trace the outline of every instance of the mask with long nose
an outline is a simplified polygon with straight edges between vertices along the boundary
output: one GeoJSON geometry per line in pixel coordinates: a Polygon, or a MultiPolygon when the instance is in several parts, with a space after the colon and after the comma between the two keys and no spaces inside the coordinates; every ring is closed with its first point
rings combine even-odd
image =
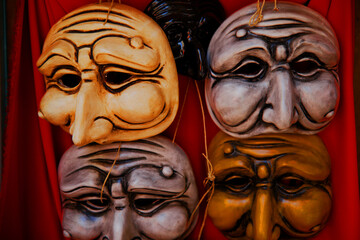
{"type": "Polygon", "coordinates": [[[275,134],[267,134],[245,139],[234,138],[221,132],[214,139],[209,148],[209,157],[215,172],[215,190],[209,206],[209,215],[214,223],[224,234],[229,239],[277,240],[281,237],[294,237],[298,238],[314,236],[325,226],[330,214],[332,202],[332,195],[329,181],[330,167],[330,161],[327,151],[320,138],[315,135],[275,134]]]}
{"type": "Polygon", "coordinates": [[[292,3],[278,3],[279,11],[273,11],[273,3],[265,3],[263,11],[263,20],[252,28],[248,24],[251,17],[256,10],[256,5],[251,5],[240,10],[228,18],[218,29],[211,40],[208,51],[208,58],[210,73],[205,84],[206,99],[210,114],[217,125],[225,132],[235,137],[244,138],[259,134],[284,132],[289,133],[314,134],[326,127],[333,118],[337,109],[339,100],[339,79],[337,71],[339,59],[339,49],[336,37],[329,23],[319,14],[304,6],[292,3]]]}
{"type": "Polygon", "coordinates": [[[63,227],[65,236],[74,239],[130,240],[151,239],[163,240],[184,239],[194,227],[196,222],[196,214],[192,223],[190,217],[197,203],[197,190],[191,166],[185,153],[175,144],[163,137],[158,136],[131,142],[114,143],[104,145],[92,144],[81,147],[73,146],[65,153],[60,161],[58,175],[63,207],[63,227]],[[102,200],[100,196],[101,189],[107,175],[111,168],[111,173],[105,184],[102,200]],[[117,161],[112,169],[112,165],[116,158],[117,161]],[[120,145],[120,156],[118,156],[118,149],[120,145]]]}
{"type": "Polygon", "coordinates": [[[45,76],[46,92],[40,103],[39,115],[53,124],[59,125],[71,134],[75,145],[84,145],[91,142],[108,143],[115,141],[130,141],[157,135],[168,127],[174,119],[178,106],[178,82],[175,62],[167,39],[161,28],[149,17],[143,13],[129,6],[114,3],[109,14],[110,3],[93,4],[82,7],[68,14],[53,26],[48,34],[43,47],[43,51],[37,63],[40,72],[45,76]]]}

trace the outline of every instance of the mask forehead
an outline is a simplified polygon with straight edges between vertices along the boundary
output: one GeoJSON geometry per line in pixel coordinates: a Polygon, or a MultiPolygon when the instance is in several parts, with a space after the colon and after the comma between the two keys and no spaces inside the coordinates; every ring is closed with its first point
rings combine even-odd
{"type": "Polygon", "coordinates": [[[336,65],[340,53],[337,38],[331,26],[321,15],[310,9],[304,6],[290,3],[280,3],[281,11],[277,12],[273,10],[272,4],[265,4],[263,11],[263,20],[255,26],[251,27],[248,24],[251,17],[256,9],[255,5],[251,5],[242,9],[227,19],[219,28],[213,38],[209,49],[212,69],[216,72],[221,71],[224,64],[222,55],[230,54],[230,49],[234,51],[233,47],[229,47],[229,44],[233,45],[236,44],[236,48],[240,48],[243,51],[261,46],[266,49],[268,43],[277,41],[283,43],[293,38],[297,38],[306,35],[316,35],[318,38],[321,37],[322,43],[317,45],[329,44],[333,51],[332,56],[331,66],[336,65]],[[250,34],[254,38],[249,38],[250,34]],[[260,41],[256,40],[257,37],[260,41]]]}
{"type": "Polygon", "coordinates": [[[228,18],[218,29],[211,40],[208,51],[208,60],[210,67],[210,73],[205,83],[205,93],[207,104],[211,117],[222,130],[233,136],[244,138],[264,133],[290,133],[313,134],[318,132],[328,125],[333,118],[339,103],[339,78],[337,72],[340,53],[337,39],[334,32],[328,22],[321,15],[306,7],[298,4],[280,2],[278,12],[273,11],[273,3],[266,3],[263,12],[263,20],[255,26],[249,26],[249,20],[256,10],[256,3],[240,10],[228,18]]]}
{"type": "Polygon", "coordinates": [[[110,4],[103,3],[105,4],[91,4],[80,8],[72,12],[65,16],[54,25],[49,32],[43,47],[44,50],[54,42],[59,39],[66,38],[73,41],[76,46],[79,47],[92,44],[95,40],[104,36],[118,34],[127,37],[140,36],[147,41],[151,41],[153,36],[158,34],[163,35],[162,31],[158,25],[137,9],[121,4],[114,4],[111,8],[110,14],[108,14],[110,4]]]}
{"type": "Polygon", "coordinates": [[[52,27],[45,41],[42,53],[37,63],[40,72],[45,75],[47,90],[40,104],[39,116],[56,125],[60,125],[64,129],[73,135],[73,142],[77,145],[84,145],[94,141],[100,143],[110,143],[116,141],[130,141],[155,135],[166,129],[174,119],[178,106],[178,85],[176,67],[168,41],[161,29],[152,19],[134,8],[120,4],[114,4],[108,14],[110,4],[91,4],[74,11],[64,17],[52,27]]]}
{"type": "Polygon", "coordinates": [[[64,208],[64,228],[72,237],[83,238],[92,234],[97,236],[100,232],[111,239],[117,231],[117,226],[112,229],[102,227],[102,223],[107,222],[107,226],[122,225],[123,233],[131,239],[144,234],[152,239],[183,239],[191,230],[196,222],[188,223],[190,215],[196,204],[197,198],[197,190],[190,163],[185,153],[176,145],[167,139],[160,136],[131,142],[115,143],[104,145],[93,144],[81,147],[73,146],[63,155],[59,165],[59,173],[60,187],[64,208]],[[104,180],[110,170],[114,159],[118,159],[112,170],[104,190],[104,201],[100,203],[100,191],[104,180]],[[80,219],[86,219],[85,215],[92,216],[93,221],[88,219],[93,225],[93,229],[87,232],[83,230],[86,221],[80,219]],[[163,235],[162,228],[166,230],[167,236],[163,235]],[[120,145],[120,154],[118,157],[118,149],[120,145]],[[106,207],[106,211],[100,210],[106,207]],[[173,223],[178,221],[178,225],[173,223]]]}
{"type": "Polygon", "coordinates": [[[154,164],[160,166],[169,166],[173,171],[177,171],[184,176],[190,176],[186,178],[192,178],[192,169],[187,157],[181,148],[174,144],[164,137],[158,136],[153,138],[139,140],[130,142],[118,142],[110,144],[101,145],[95,143],[80,147],[73,145],[63,156],[59,165],[59,175],[65,178],[82,170],[96,166],[99,170],[99,172],[109,172],[114,159],[118,159],[115,168],[110,172],[113,177],[123,175],[128,169],[138,165],[145,165],[154,164]]]}
{"type": "Polygon", "coordinates": [[[320,138],[315,135],[281,134],[267,134],[255,136],[250,138],[242,139],[235,138],[220,131],[212,141],[209,150],[209,157],[214,167],[216,173],[217,168],[220,172],[229,169],[243,166],[251,171],[254,166],[263,162],[269,162],[273,169],[275,175],[281,175],[289,171],[290,168],[300,171],[303,177],[313,178],[317,180],[324,180],[330,175],[330,158],[326,149],[320,138]]]}

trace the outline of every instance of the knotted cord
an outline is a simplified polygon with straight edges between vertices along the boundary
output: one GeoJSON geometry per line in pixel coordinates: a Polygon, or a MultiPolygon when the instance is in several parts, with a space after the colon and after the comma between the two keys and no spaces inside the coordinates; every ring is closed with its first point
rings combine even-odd
{"type": "MultiPolygon", "coordinates": [[[[256,25],[260,22],[261,22],[263,18],[263,14],[262,14],[265,3],[266,0],[263,0],[261,6],[260,5],[260,0],[258,0],[256,9],[257,8],[256,12],[252,15],[249,21],[249,26],[252,27],[256,25]]],[[[274,7],[273,11],[279,11],[279,8],[277,6],[277,0],[275,0],[274,3],[274,7]]]]}

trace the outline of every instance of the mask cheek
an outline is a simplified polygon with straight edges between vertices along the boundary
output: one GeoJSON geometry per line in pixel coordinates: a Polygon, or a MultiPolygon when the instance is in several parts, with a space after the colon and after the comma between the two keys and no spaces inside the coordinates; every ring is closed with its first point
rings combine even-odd
{"type": "Polygon", "coordinates": [[[66,126],[70,123],[71,117],[75,111],[76,96],[74,95],[67,94],[61,91],[54,88],[50,88],[45,94],[42,99],[40,103],[39,115],[46,120],[55,125],[66,126]]]}
{"type": "Polygon", "coordinates": [[[106,100],[108,108],[111,112],[119,118],[126,122],[131,123],[137,124],[149,122],[153,120],[160,115],[163,110],[166,103],[165,98],[159,85],[155,84],[156,83],[141,82],[128,87],[119,94],[108,94],[106,100]]]}
{"type": "Polygon", "coordinates": [[[150,217],[142,217],[138,215],[133,218],[136,219],[134,224],[138,227],[139,231],[144,233],[148,237],[152,239],[163,240],[167,240],[178,239],[186,232],[187,222],[189,219],[191,214],[186,211],[185,207],[181,206],[180,203],[174,202],[160,210],[150,217]]]}
{"type": "Polygon", "coordinates": [[[75,209],[65,208],[63,216],[63,222],[64,236],[67,232],[71,237],[71,239],[84,240],[90,239],[94,239],[98,237],[102,231],[101,226],[104,220],[103,217],[96,217],[91,215],[86,215],[75,209]]]}
{"type": "Polygon", "coordinates": [[[224,80],[217,84],[214,88],[210,90],[211,92],[209,101],[213,112],[222,125],[235,126],[239,124],[250,117],[252,113],[256,110],[257,106],[262,98],[263,93],[261,88],[260,90],[256,85],[238,82],[241,80],[224,80]]]}
{"type": "Polygon", "coordinates": [[[305,193],[299,197],[291,199],[281,199],[279,207],[279,212],[282,217],[285,218],[288,224],[282,223],[284,228],[293,236],[300,236],[302,235],[292,231],[291,229],[295,229],[303,234],[310,236],[320,231],[324,227],[326,222],[329,217],[331,209],[332,202],[330,196],[324,191],[316,188],[312,188],[305,193]]]}
{"type": "MultiPolygon", "coordinates": [[[[338,105],[339,91],[339,86],[336,79],[333,74],[329,72],[324,70],[319,76],[316,80],[308,82],[302,82],[298,84],[297,88],[299,91],[300,100],[308,114],[314,120],[319,123],[325,123],[332,119],[336,111],[338,105]]],[[[305,113],[304,116],[308,116],[305,113]]]]}
{"type": "Polygon", "coordinates": [[[246,213],[250,211],[253,200],[253,194],[246,196],[234,195],[223,192],[224,191],[215,190],[214,194],[210,202],[209,206],[208,213],[212,220],[215,226],[222,231],[235,230],[234,228],[236,228],[237,235],[241,234],[245,234],[245,228],[238,228],[242,226],[237,226],[237,224],[241,218],[246,217],[246,213]]]}

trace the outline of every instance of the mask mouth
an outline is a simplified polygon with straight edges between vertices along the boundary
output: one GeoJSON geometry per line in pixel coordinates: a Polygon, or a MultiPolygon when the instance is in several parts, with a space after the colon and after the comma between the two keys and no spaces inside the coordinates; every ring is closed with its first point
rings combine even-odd
{"type": "Polygon", "coordinates": [[[231,229],[223,231],[222,232],[230,239],[238,239],[241,237],[242,237],[246,236],[246,229],[248,224],[251,223],[251,218],[250,220],[251,212],[250,210],[242,215],[240,219],[237,220],[235,226],[231,229]]]}

